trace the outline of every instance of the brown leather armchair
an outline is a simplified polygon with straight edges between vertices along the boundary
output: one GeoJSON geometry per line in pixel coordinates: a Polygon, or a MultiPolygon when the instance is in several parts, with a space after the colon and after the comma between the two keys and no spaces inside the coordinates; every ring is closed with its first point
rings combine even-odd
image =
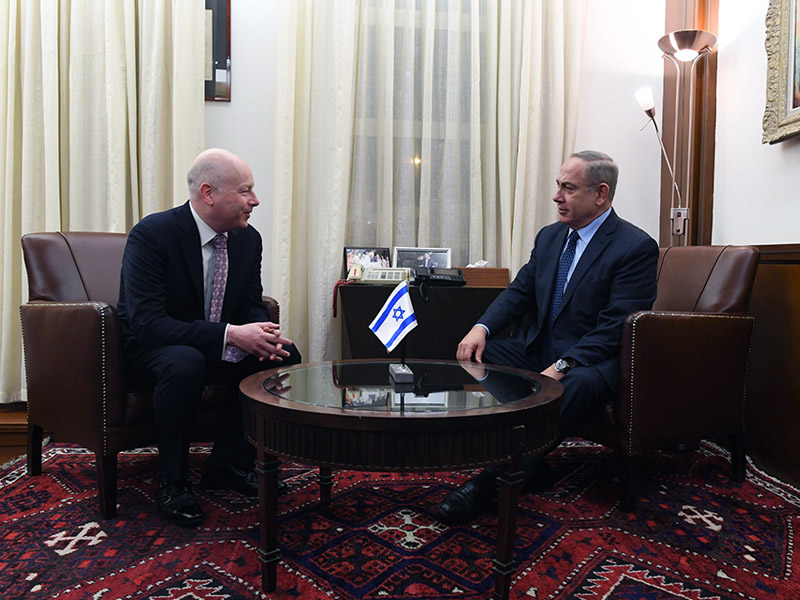
{"type": "MultiPolygon", "coordinates": [[[[127,235],[113,233],[48,232],[24,235],[22,245],[29,286],[29,301],[21,307],[22,328],[28,395],[27,467],[29,475],[41,474],[42,431],[47,431],[60,441],[78,444],[91,450],[96,454],[100,511],[105,519],[116,515],[117,454],[121,451],[154,444],[156,440],[150,389],[136,389],[135,382],[127,382],[124,375],[121,331],[116,311],[122,257],[127,235]]],[[[209,386],[205,390],[195,427],[196,441],[207,441],[221,419],[221,407],[235,399],[238,390],[232,386],[209,386]]],[[[279,305],[273,298],[264,297],[272,322],[279,323],[279,305]]]]}
{"type": "Polygon", "coordinates": [[[622,452],[625,465],[622,480],[622,508],[631,511],[635,501],[634,485],[639,456],[654,449],[672,449],[701,440],[727,436],[731,450],[731,478],[737,481],[744,481],[746,465],[744,432],[745,424],[745,390],[754,319],[746,313],[758,262],[758,251],[755,247],[713,246],[661,248],[658,266],[658,291],[653,310],[632,313],[624,323],[620,351],[620,386],[616,402],[604,408],[579,431],[581,436],[622,452]]]}

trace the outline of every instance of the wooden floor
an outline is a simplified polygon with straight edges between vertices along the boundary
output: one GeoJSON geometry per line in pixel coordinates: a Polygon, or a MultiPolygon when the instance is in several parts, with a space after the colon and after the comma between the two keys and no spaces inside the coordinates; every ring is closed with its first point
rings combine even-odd
{"type": "Polygon", "coordinates": [[[21,446],[0,446],[0,465],[2,465],[17,457],[22,456],[25,452],[25,448],[21,446]]]}
{"type": "Polygon", "coordinates": [[[0,405],[0,465],[26,453],[25,442],[26,444],[27,415],[26,408],[24,403],[17,403],[13,404],[0,405]]]}

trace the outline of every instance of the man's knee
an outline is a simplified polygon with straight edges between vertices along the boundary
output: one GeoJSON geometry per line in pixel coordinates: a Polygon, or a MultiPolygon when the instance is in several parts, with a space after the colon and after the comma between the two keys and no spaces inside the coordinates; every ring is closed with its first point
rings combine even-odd
{"type": "Polygon", "coordinates": [[[289,352],[289,356],[282,359],[282,364],[287,365],[293,365],[298,364],[302,362],[302,358],[300,352],[294,344],[289,345],[291,346],[286,346],[284,349],[289,352]]]}
{"type": "Polygon", "coordinates": [[[488,338],[483,354],[482,361],[483,363],[512,367],[541,372],[541,366],[534,356],[526,354],[523,347],[516,338],[488,338]]]}
{"type": "Polygon", "coordinates": [[[571,370],[561,381],[564,387],[564,400],[561,410],[561,429],[563,435],[571,435],[600,406],[613,399],[613,391],[597,368],[580,366],[571,370]]]}
{"type": "Polygon", "coordinates": [[[195,386],[202,389],[207,375],[207,364],[206,357],[195,347],[179,345],[166,348],[162,356],[161,365],[157,377],[159,381],[168,380],[191,387],[195,386]]]}
{"type": "Polygon", "coordinates": [[[143,357],[154,378],[153,405],[157,421],[170,428],[170,423],[179,423],[191,413],[199,403],[207,375],[207,362],[205,356],[193,347],[180,345],[162,347],[147,353],[143,357]]]}

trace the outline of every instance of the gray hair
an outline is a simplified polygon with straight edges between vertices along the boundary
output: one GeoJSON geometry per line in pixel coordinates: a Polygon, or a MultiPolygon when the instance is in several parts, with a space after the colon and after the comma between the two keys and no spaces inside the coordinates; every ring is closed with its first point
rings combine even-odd
{"type": "Polygon", "coordinates": [[[587,186],[591,188],[597,187],[601,183],[606,183],[609,187],[609,202],[613,200],[617,184],[619,172],[618,167],[612,158],[606,154],[596,151],[587,150],[574,153],[570,157],[578,158],[586,163],[585,172],[585,177],[587,181],[587,186]]]}

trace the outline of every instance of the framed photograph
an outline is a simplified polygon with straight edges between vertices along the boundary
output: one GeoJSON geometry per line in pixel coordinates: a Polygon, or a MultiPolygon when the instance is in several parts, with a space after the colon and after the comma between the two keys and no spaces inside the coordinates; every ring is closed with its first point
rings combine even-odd
{"type": "Polygon", "coordinates": [[[388,247],[344,247],[343,272],[343,278],[347,276],[350,268],[353,264],[361,264],[367,267],[379,267],[386,268],[391,267],[390,253],[388,247]]]}
{"type": "Polygon", "coordinates": [[[451,268],[451,248],[431,248],[409,247],[394,247],[392,266],[397,267],[408,267],[412,268],[421,267],[451,268]]]}
{"type": "Polygon", "coordinates": [[[762,124],[763,128],[762,142],[773,144],[800,133],[800,41],[797,34],[800,29],[800,0],[770,0],[766,21],[767,83],[766,106],[762,124]]]}
{"type": "Polygon", "coordinates": [[[205,0],[205,31],[206,35],[205,44],[205,101],[231,101],[231,87],[230,0],[205,0]]]}

